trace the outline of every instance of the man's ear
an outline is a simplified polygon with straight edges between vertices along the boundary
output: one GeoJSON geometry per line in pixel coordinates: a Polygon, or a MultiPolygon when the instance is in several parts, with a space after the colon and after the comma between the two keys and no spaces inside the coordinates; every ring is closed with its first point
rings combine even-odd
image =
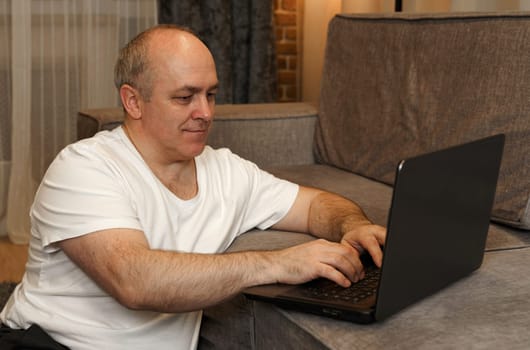
{"type": "Polygon", "coordinates": [[[139,91],[130,85],[125,84],[120,87],[119,92],[122,103],[124,108],[129,115],[134,119],[141,119],[141,107],[140,109],[141,97],[139,91]]]}

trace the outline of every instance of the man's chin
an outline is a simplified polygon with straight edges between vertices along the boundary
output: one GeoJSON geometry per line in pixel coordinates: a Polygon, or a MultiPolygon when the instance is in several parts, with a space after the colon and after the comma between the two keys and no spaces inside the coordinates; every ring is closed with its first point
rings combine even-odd
{"type": "Polygon", "coordinates": [[[206,143],[198,143],[194,145],[188,150],[188,155],[189,153],[191,159],[192,158],[199,156],[204,150],[206,146],[206,143]]]}
{"type": "Polygon", "coordinates": [[[191,159],[199,155],[204,151],[206,145],[207,137],[207,133],[204,137],[194,134],[187,136],[192,136],[186,139],[184,143],[181,143],[180,148],[180,154],[186,158],[191,159]]]}

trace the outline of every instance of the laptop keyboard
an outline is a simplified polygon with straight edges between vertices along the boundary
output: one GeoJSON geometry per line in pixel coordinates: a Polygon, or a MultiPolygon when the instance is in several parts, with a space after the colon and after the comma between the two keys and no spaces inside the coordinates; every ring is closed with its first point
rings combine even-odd
{"type": "Polygon", "coordinates": [[[319,279],[306,284],[307,288],[302,289],[305,296],[326,300],[340,300],[348,302],[357,302],[362,300],[375,294],[377,290],[380,274],[380,270],[374,267],[365,269],[365,278],[347,288],[342,287],[331,281],[326,279],[319,279]]]}

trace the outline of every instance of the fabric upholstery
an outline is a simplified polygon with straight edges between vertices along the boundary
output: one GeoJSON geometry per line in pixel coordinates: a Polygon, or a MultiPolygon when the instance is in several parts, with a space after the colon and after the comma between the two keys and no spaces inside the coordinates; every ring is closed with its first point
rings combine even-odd
{"type": "Polygon", "coordinates": [[[494,219],[530,230],[530,47],[530,14],[455,14],[429,15],[401,14],[397,15],[338,15],[330,22],[321,91],[319,118],[316,136],[316,149],[319,161],[387,183],[392,184],[396,164],[400,159],[498,133],[506,133],[506,145],[493,213],[494,219]]]}
{"type": "Polygon", "coordinates": [[[213,349],[252,349],[254,336],[254,316],[252,303],[241,294],[223,303],[204,310],[199,338],[198,349],[202,350],[213,349]]]}
{"type": "Polygon", "coordinates": [[[265,350],[270,349],[292,349],[315,350],[320,350],[329,349],[325,344],[312,333],[292,322],[288,315],[284,314],[276,308],[266,304],[258,302],[254,302],[255,324],[255,349],[265,350]]]}
{"type": "Polygon", "coordinates": [[[110,130],[116,127],[122,123],[125,115],[122,108],[114,107],[116,108],[110,108],[90,109],[79,111],[77,121],[77,140],[90,137],[94,135],[99,131],[104,130],[110,130]]]}
{"type": "Polygon", "coordinates": [[[262,167],[288,164],[297,165],[314,163],[313,148],[314,131],[317,118],[317,110],[314,106],[304,103],[272,103],[268,104],[234,105],[219,105],[216,109],[216,116],[208,141],[209,145],[215,148],[222,147],[228,147],[235,153],[254,162],[262,167]]]}

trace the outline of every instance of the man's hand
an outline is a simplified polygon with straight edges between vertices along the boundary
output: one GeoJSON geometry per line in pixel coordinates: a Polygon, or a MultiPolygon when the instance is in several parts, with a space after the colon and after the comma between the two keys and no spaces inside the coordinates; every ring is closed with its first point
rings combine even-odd
{"type": "Polygon", "coordinates": [[[342,236],[341,244],[353,247],[357,250],[360,255],[366,251],[370,254],[375,264],[380,268],[382,264],[383,253],[381,247],[384,245],[386,237],[386,230],[384,227],[377,225],[362,225],[355,229],[347,232],[342,236]]]}
{"type": "Polygon", "coordinates": [[[277,278],[280,283],[297,284],[306,282],[319,277],[327,278],[344,287],[350,286],[352,282],[357,282],[364,277],[364,268],[359,257],[365,250],[369,253],[377,266],[381,267],[383,254],[380,246],[384,244],[386,229],[377,225],[363,225],[354,230],[347,232],[340,243],[331,242],[323,239],[319,239],[311,242],[285,249],[277,252],[278,256],[274,260],[278,262],[277,278]]]}
{"type": "Polygon", "coordinates": [[[285,264],[280,272],[278,281],[289,283],[301,283],[319,277],[324,277],[346,287],[364,277],[364,270],[360,260],[360,255],[366,250],[371,256],[377,266],[381,267],[383,254],[381,248],[386,238],[386,229],[370,222],[360,207],[355,203],[341,196],[316,189],[301,186],[296,200],[288,214],[279,222],[272,227],[276,229],[300,232],[307,232],[317,237],[326,239],[295,247],[280,252],[288,256],[282,256],[281,261],[285,264]]]}
{"type": "Polygon", "coordinates": [[[274,260],[276,268],[274,272],[277,282],[291,284],[300,284],[321,277],[329,279],[342,286],[347,287],[353,282],[357,282],[361,278],[361,274],[363,270],[358,251],[349,245],[332,242],[322,239],[318,239],[313,241],[278,251],[274,252],[275,255],[274,260]]]}

